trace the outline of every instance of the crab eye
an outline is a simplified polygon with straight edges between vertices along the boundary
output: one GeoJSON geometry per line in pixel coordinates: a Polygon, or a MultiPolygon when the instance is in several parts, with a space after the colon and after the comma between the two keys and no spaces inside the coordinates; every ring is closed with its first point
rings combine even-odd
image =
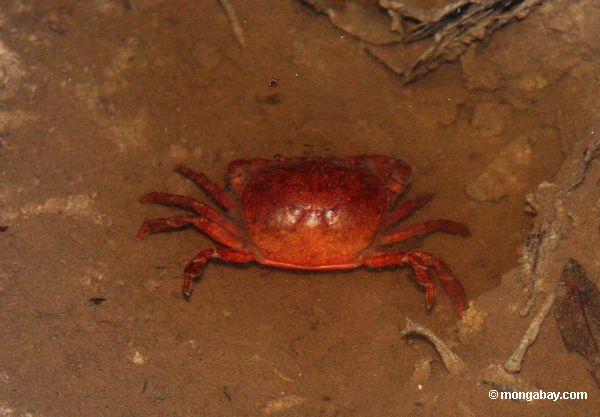
{"type": "Polygon", "coordinates": [[[243,182],[244,178],[244,175],[242,174],[236,174],[230,177],[230,179],[231,183],[235,184],[239,184],[243,182]]]}

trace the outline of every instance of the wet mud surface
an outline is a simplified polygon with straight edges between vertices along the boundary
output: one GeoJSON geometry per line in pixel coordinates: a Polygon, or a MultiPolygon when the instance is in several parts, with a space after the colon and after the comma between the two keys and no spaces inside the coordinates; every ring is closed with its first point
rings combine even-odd
{"type": "MultiPolygon", "coordinates": [[[[239,48],[220,3],[158,0],[77,2],[8,0],[0,8],[0,224],[9,227],[0,234],[0,416],[374,416],[479,414],[493,409],[484,387],[471,385],[461,388],[461,407],[444,396],[449,379],[427,343],[409,343],[399,335],[407,317],[425,324],[460,347],[451,303],[441,289],[434,309],[426,311],[424,293],[408,268],[325,273],[295,272],[257,266],[209,265],[188,303],[181,296],[182,268],[199,250],[213,246],[208,238],[192,230],[154,235],[141,242],[134,237],[143,220],[179,214],[176,209],[141,204],[136,200],[148,191],[166,191],[211,201],[172,169],[184,162],[224,186],[226,165],[235,158],[286,156],[343,156],[355,154],[385,154],[406,160],[416,176],[405,198],[433,192],[432,202],[402,224],[407,227],[437,217],[468,223],[473,235],[467,238],[438,234],[397,247],[427,250],[449,263],[473,300],[495,287],[516,264],[535,219],[525,211],[527,193],[555,177],[577,138],[590,133],[598,106],[593,89],[598,87],[598,6],[592,1],[552,1],[469,50],[461,59],[408,86],[362,51],[362,45],[298,2],[247,1],[234,4],[245,33],[246,48],[239,48]],[[434,359],[427,395],[419,399],[412,368],[424,356],[434,359]]],[[[589,391],[590,399],[557,404],[498,404],[505,415],[558,415],[562,412],[585,414],[598,408],[598,392],[582,361],[556,345],[556,324],[537,343],[546,348],[533,352],[528,376],[547,390],[589,391]],[[543,366],[550,358],[560,365],[543,366]]],[[[492,344],[508,354],[523,332],[506,328],[492,344]]],[[[476,364],[494,349],[483,345],[465,354],[476,364]]],[[[488,302],[506,306],[513,301],[499,297],[488,302]]]]}

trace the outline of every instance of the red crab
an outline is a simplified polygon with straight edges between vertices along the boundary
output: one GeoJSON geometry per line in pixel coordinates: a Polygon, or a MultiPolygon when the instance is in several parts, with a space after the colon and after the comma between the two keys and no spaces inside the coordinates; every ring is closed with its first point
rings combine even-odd
{"type": "Polygon", "coordinates": [[[466,236],[470,233],[465,225],[447,220],[433,220],[402,230],[391,231],[390,228],[427,203],[431,196],[422,196],[393,207],[411,180],[411,167],[401,160],[386,156],[371,155],[341,158],[285,158],[277,155],[274,159],[242,159],[231,162],[228,167],[231,194],[222,190],[203,174],[182,166],[175,169],[205,190],[227,211],[228,216],[190,197],[156,192],[145,195],[140,201],[178,207],[192,211],[196,215],[182,215],[146,221],[139,230],[138,237],[143,238],[150,233],[164,232],[188,226],[195,227],[223,246],[201,250],[184,270],[183,294],[191,296],[193,279],[212,258],[239,264],[255,262],[265,265],[298,270],[343,270],[361,267],[376,268],[408,265],[413,269],[419,283],[426,287],[426,304],[429,309],[435,301],[435,276],[455,304],[459,317],[465,308],[464,289],[446,264],[431,254],[419,251],[382,251],[380,247],[438,231],[466,236]]]}

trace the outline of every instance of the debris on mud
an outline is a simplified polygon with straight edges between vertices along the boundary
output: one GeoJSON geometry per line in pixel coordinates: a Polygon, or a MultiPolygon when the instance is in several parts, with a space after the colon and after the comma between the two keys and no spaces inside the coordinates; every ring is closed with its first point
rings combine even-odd
{"type": "Polygon", "coordinates": [[[289,395],[268,402],[263,409],[263,415],[271,415],[288,409],[301,404],[305,401],[305,398],[295,395],[289,395]]]}
{"type": "Polygon", "coordinates": [[[31,216],[37,216],[42,214],[65,215],[91,220],[96,224],[106,224],[105,216],[94,208],[94,201],[97,196],[96,192],[90,192],[50,198],[40,203],[29,203],[17,208],[10,208],[4,213],[0,215],[3,218],[8,221],[20,218],[27,218],[31,216]]]}
{"type": "MultiPolygon", "coordinates": [[[[389,69],[403,78],[405,82],[411,82],[439,67],[442,63],[455,61],[474,43],[484,39],[505,25],[516,20],[522,20],[544,0],[457,0],[440,7],[429,9],[416,7],[408,0],[379,0],[379,7],[386,11],[391,21],[388,34],[382,34],[381,28],[365,27],[366,16],[377,13],[351,0],[344,1],[340,8],[339,3],[331,0],[299,0],[319,12],[328,15],[333,24],[342,30],[371,45],[365,50],[389,69]],[[381,48],[394,47],[392,57],[381,48]],[[420,43],[417,48],[407,48],[408,44],[420,43]],[[398,61],[403,63],[400,67],[398,61]]],[[[373,18],[368,25],[373,26],[373,18]]]]}
{"type": "Polygon", "coordinates": [[[575,351],[582,355],[588,360],[591,374],[596,382],[600,387],[600,292],[597,286],[587,277],[580,264],[576,260],[570,259],[564,269],[561,279],[562,288],[565,292],[558,297],[554,313],[557,322],[566,347],[570,351],[575,351]]]}
{"type": "Polygon", "coordinates": [[[458,374],[466,370],[466,366],[462,359],[442,340],[429,329],[425,327],[415,323],[408,318],[405,329],[400,334],[405,337],[414,334],[422,336],[431,342],[440,356],[444,366],[450,374],[458,374]]]}
{"type": "Polygon", "coordinates": [[[0,100],[7,100],[14,97],[17,93],[21,79],[25,76],[25,72],[22,67],[21,58],[16,53],[9,49],[7,45],[0,40],[0,100]]]}
{"type": "Polygon", "coordinates": [[[230,22],[231,27],[236,39],[242,48],[244,48],[246,44],[245,36],[234,8],[228,0],[219,0],[230,22]]]}
{"type": "Polygon", "coordinates": [[[538,313],[531,322],[519,344],[513,353],[505,363],[503,368],[510,373],[515,373],[520,372],[526,352],[537,339],[542,325],[546,318],[553,304],[555,298],[552,292],[545,300],[538,313]]]}
{"type": "MultiPolygon", "coordinates": [[[[504,366],[494,363],[482,368],[472,368],[467,365],[458,354],[453,351],[448,344],[427,327],[417,324],[407,318],[407,325],[401,333],[402,336],[417,335],[422,337],[433,345],[439,355],[445,368],[450,375],[467,379],[477,384],[484,383],[505,391],[530,391],[536,389],[533,384],[515,374],[519,372],[522,364],[525,352],[537,338],[540,328],[552,305],[554,299],[552,296],[541,308],[538,314],[532,321],[515,352],[509,357],[504,366]]],[[[415,370],[411,379],[420,383],[428,381],[430,376],[431,359],[424,358],[415,363],[415,370]]]]}
{"type": "Polygon", "coordinates": [[[568,350],[578,352],[588,360],[590,372],[597,385],[600,376],[600,293],[594,279],[597,274],[586,275],[578,262],[568,259],[567,254],[577,252],[594,267],[595,251],[588,249],[598,247],[599,218],[595,215],[598,209],[597,184],[600,178],[600,165],[594,164],[600,144],[592,135],[592,141],[582,137],[576,144],[556,181],[541,183],[537,191],[528,196],[528,202],[533,207],[537,220],[534,230],[524,246],[520,266],[504,275],[500,286],[479,297],[466,311],[474,315],[467,321],[476,323],[475,330],[465,337],[462,322],[457,327],[461,350],[468,357],[485,346],[486,359],[479,357],[478,363],[465,362],[440,338],[427,328],[409,323],[402,334],[416,333],[432,343],[439,354],[445,367],[454,378],[459,377],[466,383],[485,384],[500,391],[519,392],[539,390],[538,384],[530,373],[524,371],[525,354],[532,358],[528,367],[534,367],[540,359],[539,352],[536,359],[534,343],[545,344],[545,354],[564,360],[564,354],[556,343],[562,337],[568,350]],[[498,363],[496,358],[506,352],[505,348],[495,349],[499,339],[517,345],[504,363],[498,363]],[[515,328],[523,328],[524,320],[532,311],[536,313],[528,321],[519,340],[515,339],[515,328]],[[555,304],[554,315],[558,326],[553,326],[546,319],[555,304]],[[472,309],[474,304],[478,305],[479,312],[472,309]]]}

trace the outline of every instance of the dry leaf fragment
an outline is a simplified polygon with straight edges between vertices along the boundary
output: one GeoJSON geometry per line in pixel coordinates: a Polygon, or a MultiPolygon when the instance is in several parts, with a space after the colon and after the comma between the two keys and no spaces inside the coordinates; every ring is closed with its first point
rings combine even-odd
{"type": "Polygon", "coordinates": [[[561,283],[564,287],[565,292],[559,296],[556,302],[554,313],[556,319],[565,344],[569,351],[576,351],[585,357],[590,365],[590,371],[597,384],[600,385],[600,292],[595,284],[587,277],[580,264],[571,258],[564,268],[561,278],[561,283]]]}

